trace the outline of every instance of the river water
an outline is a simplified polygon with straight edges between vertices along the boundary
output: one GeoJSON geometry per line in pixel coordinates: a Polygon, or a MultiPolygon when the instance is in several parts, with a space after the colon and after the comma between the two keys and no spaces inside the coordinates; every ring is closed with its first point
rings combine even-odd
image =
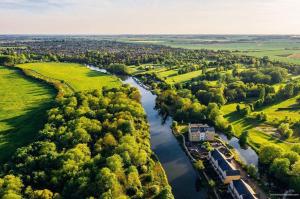
{"type": "Polygon", "coordinates": [[[169,182],[172,188],[172,191],[176,199],[196,199],[207,198],[206,190],[202,189],[198,190],[196,188],[197,174],[192,166],[191,162],[183,151],[181,147],[175,137],[172,133],[170,127],[172,121],[170,117],[164,122],[163,119],[158,113],[158,111],[154,109],[156,96],[138,84],[133,78],[129,77],[129,78],[123,82],[127,83],[139,89],[142,96],[141,101],[147,115],[148,121],[150,125],[151,141],[151,147],[152,149],[158,157],[166,173],[169,182]]]}
{"type": "Polygon", "coordinates": [[[225,134],[219,134],[220,138],[224,141],[226,142],[235,149],[238,153],[240,158],[244,163],[248,165],[252,164],[256,166],[257,168],[258,164],[258,156],[256,152],[250,147],[249,147],[245,149],[241,147],[239,143],[239,139],[235,137],[232,137],[229,141],[225,134]]]}
{"type": "MultiPolygon", "coordinates": [[[[150,125],[151,143],[151,147],[159,159],[166,173],[169,182],[172,188],[172,191],[176,199],[198,199],[207,198],[207,192],[204,188],[198,190],[196,185],[198,180],[197,174],[194,169],[191,162],[182,149],[172,132],[170,127],[172,123],[172,119],[170,117],[165,120],[159,115],[157,110],[155,110],[155,104],[156,96],[148,90],[137,83],[131,76],[122,81],[135,87],[141,92],[141,103],[146,112],[148,121],[150,125]]],[[[239,153],[240,157],[245,163],[257,165],[258,159],[257,154],[250,147],[246,150],[241,148],[236,137],[228,140],[224,134],[220,134],[220,138],[231,145],[239,153]]],[[[87,66],[89,69],[107,73],[104,69],[100,69],[92,66],[87,66]]]]}

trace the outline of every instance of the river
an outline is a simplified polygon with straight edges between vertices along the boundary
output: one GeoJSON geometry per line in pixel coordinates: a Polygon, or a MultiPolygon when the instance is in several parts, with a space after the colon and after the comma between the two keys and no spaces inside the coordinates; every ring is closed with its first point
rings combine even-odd
{"type": "MultiPolygon", "coordinates": [[[[198,177],[193,167],[191,162],[172,133],[170,127],[172,123],[172,119],[169,116],[166,121],[159,115],[157,110],[155,110],[155,104],[156,96],[148,90],[137,83],[131,76],[122,81],[135,87],[141,92],[141,103],[146,112],[148,121],[150,125],[151,143],[151,147],[159,159],[166,173],[169,183],[172,187],[172,191],[176,199],[198,199],[207,198],[207,191],[203,188],[199,190],[197,188],[198,177]]],[[[225,135],[220,134],[221,139],[227,142],[237,150],[242,160],[248,164],[253,163],[251,164],[257,165],[257,154],[250,147],[245,150],[240,147],[237,138],[227,139],[225,135]]],[[[107,73],[104,69],[100,69],[92,66],[87,66],[89,69],[107,73]]]]}
{"type": "Polygon", "coordinates": [[[250,147],[246,148],[246,149],[241,147],[239,143],[239,139],[235,137],[232,137],[229,141],[225,134],[219,134],[220,138],[224,141],[226,142],[236,150],[239,155],[240,159],[246,164],[248,165],[252,164],[257,167],[258,165],[258,156],[256,152],[250,147]]]}
{"type": "Polygon", "coordinates": [[[142,96],[141,101],[147,115],[148,121],[150,125],[151,141],[151,147],[152,149],[158,157],[166,173],[169,182],[172,188],[172,191],[175,197],[179,199],[195,199],[208,198],[205,189],[200,189],[200,191],[196,189],[197,179],[197,174],[194,169],[191,162],[183,151],[181,147],[173,134],[172,134],[170,126],[173,123],[170,117],[165,121],[163,123],[163,118],[159,115],[157,110],[154,109],[156,96],[141,86],[131,77],[124,81],[124,83],[127,83],[139,89],[142,96]]]}

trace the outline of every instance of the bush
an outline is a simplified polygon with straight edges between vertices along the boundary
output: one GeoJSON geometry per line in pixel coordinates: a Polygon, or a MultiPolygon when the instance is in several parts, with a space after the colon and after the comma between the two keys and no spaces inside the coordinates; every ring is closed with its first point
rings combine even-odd
{"type": "Polygon", "coordinates": [[[205,169],[205,167],[202,160],[198,160],[194,163],[194,167],[199,171],[201,171],[205,169]]]}
{"type": "Polygon", "coordinates": [[[249,165],[247,165],[247,172],[252,178],[257,179],[258,177],[258,169],[254,166],[256,165],[251,164],[249,165]]]}
{"type": "Polygon", "coordinates": [[[290,129],[289,123],[282,123],[278,128],[278,130],[283,137],[288,138],[292,136],[293,135],[293,131],[294,130],[290,129]]]}

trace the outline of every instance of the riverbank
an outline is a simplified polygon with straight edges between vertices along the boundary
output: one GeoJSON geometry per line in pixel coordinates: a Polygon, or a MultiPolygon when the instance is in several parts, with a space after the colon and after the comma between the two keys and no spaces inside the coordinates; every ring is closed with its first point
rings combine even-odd
{"type": "Polygon", "coordinates": [[[194,168],[192,164],[181,147],[179,143],[171,131],[170,127],[172,123],[172,119],[170,117],[165,120],[158,112],[155,108],[156,102],[155,104],[156,95],[154,94],[145,87],[139,84],[142,84],[134,79],[135,78],[130,77],[123,82],[135,87],[138,88],[142,96],[141,100],[144,108],[146,112],[148,121],[150,125],[151,141],[151,147],[157,156],[163,167],[166,173],[173,192],[175,198],[184,198],[191,199],[208,198],[207,190],[203,188],[197,186],[198,179],[198,175],[194,168]]]}
{"type": "Polygon", "coordinates": [[[233,166],[241,172],[241,178],[251,186],[255,191],[259,198],[264,199],[268,198],[265,191],[260,187],[260,182],[249,176],[249,175],[246,171],[249,165],[246,164],[240,160],[239,154],[237,154],[234,148],[230,147],[230,145],[222,139],[217,134],[214,141],[210,141],[205,144],[205,142],[199,143],[192,143],[188,141],[184,141],[187,139],[187,128],[185,128],[181,124],[179,129],[183,131],[179,132],[177,128],[180,125],[172,126],[172,132],[180,141],[182,137],[183,142],[181,143],[183,148],[186,152],[192,162],[202,161],[206,166],[201,173],[205,178],[207,183],[212,180],[216,182],[216,190],[214,186],[213,188],[215,191],[216,197],[223,198],[228,197],[226,193],[226,188],[224,191],[224,184],[221,182],[219,182],[219,178],[215,176],[214,169],[210,165],[208,158],[208,154],[210,150],[217,149],[221,151],[227,159],[230,159],[233,166]]]}

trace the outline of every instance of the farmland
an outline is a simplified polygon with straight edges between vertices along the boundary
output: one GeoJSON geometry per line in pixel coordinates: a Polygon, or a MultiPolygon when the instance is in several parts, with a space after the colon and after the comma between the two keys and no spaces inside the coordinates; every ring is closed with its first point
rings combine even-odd
{"type": "Polygon", "coordinates": [[[0,162],[7,160],[15,151],[19,147],[31,142],[34,140],[37,134],[38,130],[42,128],[46,114],[46,110],[50,108],[55,96],[55,90],[47,85],[30,79],[21,74],[21,72],[17,70],[3,67],[0,66],[0,108],[0,162]]]}
{"type": "Polygon", "coordinates": [[[121,37],[113,38],[118,41],[134,43],[147,43],[158,44],[172,47],[176,48],[195,49],[225,50],[233,51],[239,54],[244,54],[257,57],[269,56],[273,60],[291,63],[294,64],[300,64],[300,56],[299,58],[300,48],[299,37],[287,36],[270,36],[248,35],[195,35],[191,36],[183,35],[167,35],[163,37],[155,36],[125,37],[121,37]]]}
{"type": "Polygon", "coordinates": [[[100,89],[105,86],[110,88],[117,87],[121,85],[121,81],[117,77],[107,74],[91,70],[80,64],[68,63],[31,63],[27,64],[21,64],[17,66],[23,69],[30,69],[35,71],[43,75],[48,77],[57,79],[62,80],[70,85],[77,91],[96,89],[100,89]]]}

